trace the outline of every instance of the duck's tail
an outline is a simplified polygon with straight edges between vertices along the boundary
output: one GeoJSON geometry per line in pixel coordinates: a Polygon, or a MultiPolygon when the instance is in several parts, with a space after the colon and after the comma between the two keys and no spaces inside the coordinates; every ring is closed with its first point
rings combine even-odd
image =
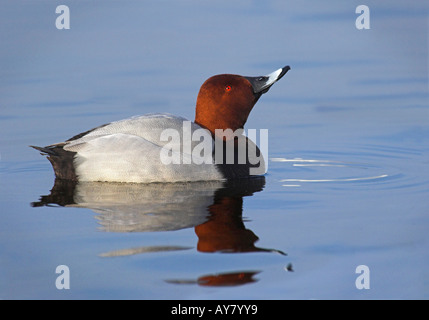
{"type": "Polygon", "coordinates": [[[44,147],[33,146],[31,145],[29,146],[41,152],[42,155],[46,155],[52,166],[54,170],[56,178],[68,180],[77,181],[77,177],[75,172],[74,163],[74,157],[76,153],[74,152],[67,151],[63,149],[64,143],[59,143],[61,144],[57,144],[44,147]]]}

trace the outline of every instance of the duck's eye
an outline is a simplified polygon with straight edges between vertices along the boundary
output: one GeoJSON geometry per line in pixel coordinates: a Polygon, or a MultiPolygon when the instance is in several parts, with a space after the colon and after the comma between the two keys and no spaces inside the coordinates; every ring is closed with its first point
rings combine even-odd
{"type": "Polygon", "coordinates": [[[225,88],[226,91],[228,92],[233,88],[229,85],[227,85],[225,88]]]}

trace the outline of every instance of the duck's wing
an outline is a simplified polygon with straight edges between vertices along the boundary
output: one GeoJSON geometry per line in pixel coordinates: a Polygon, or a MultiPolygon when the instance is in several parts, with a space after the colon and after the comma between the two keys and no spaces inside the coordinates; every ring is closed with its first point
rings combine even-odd
{"type": "Polygon", "coordinates": [[[85,134],[76,136],[61,144],[63,150],[74,154],[74,166],[76,175],[80,181],[104,181],[131,182],[194,181],[206,176],[208,180],[218,180],[223,178],[215,166],[210,164],[196,165],[191,160],[191,149],[201,141],[193,141],[189,147],[187,153],[182,142],[192,140],[192,135],[198,128],[207,133],[207,139],[211,139],[209,132],[184,118],[165,114],[151,114],[118,121],[90,130],[85,134]],[[172,159],[179,159],[178,164],[167,162],[172,159]]]}
{"type": "MultiPolygon", "coordinates": [[[[44,147],[30,146],[45,155],[52,165],[57,178],[69,180],[78,180],[75,170],[74,160],[77,154],[81,150],[87,151],[93,149],[100,153],[104,153],[108,156],[115,153],[111,146],[104,144],[105,140],[99,140],[89,143],[91,141],[110,135],[119,134],[130,135],[129,139],[134,140],[131,136],[142,138],[156,145],[162,145],[166,143],[161,141],[160,136],[162,131],[166,128],[182,127],[186,119],[169,114],[150,114],[143,116],[139,116],[102,125],[87,131],[78,134],[63,142],[52,144],[44,147]]],[[[115,139],[115,144],[114,149],[118,149],[121,146],[116,142],[123,143],[122,148],[128,142],[124,135],[119,139],[115,139]]]]}
{"type": "Polygon", "coordinates": [[[75,153],[74,160],[74,166],[77,177],[81,181],[135,182],[140,183],[160,182],[193,181],[202,180],[202,177],[206,177],[206,180],[221,180],[223,177],[213,164],[196,165],[191,162],[191,155],[184,153],[177,153],[165,147],[153,143],[141,137],[133,135],[121,133],[116,133],[107,135],[99,136],[87,141],[75,143],[70,147],[65,144],[64,149],[75,153]],[[170,158],[180,159],[180,164],[168,163],[163,160],[162,155],[167,155],[170,151],[170,158]]]}
{"type": "MultiPolygon", "coordinates": [[[[71,138],[64,143],[64,150],[77,152],[77,146],[97,138],[114,134],[125,134],[142,138],[158,146],[163,146],[167,144],[171,147],[180,147],[173,144],[180,143],[184,140],[192,140],[192,134],[197,130],[206,130],[198,125],[184,118],[165,113],[159,113],[155,114],[150,114],[142,116],[138,116],[110,123],[93,129],[77,135],[71,138]],[[178,134],[178,137],[171,138],[172,133],[178,134]]],[[[193,146],[200,141],[193,141],[193,146]]]]}

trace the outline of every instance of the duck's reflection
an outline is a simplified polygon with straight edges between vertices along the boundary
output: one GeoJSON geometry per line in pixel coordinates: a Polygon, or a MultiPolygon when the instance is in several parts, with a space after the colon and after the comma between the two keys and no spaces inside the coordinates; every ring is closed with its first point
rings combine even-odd
{"type": "Polygon", "coordinates": [[[223,273],[219,274],[207,275],[200,276],[197,280],[166,280],[166,282],[174,284],[197,284],[201,286],[235,286],[242,285],[258,281],[253,277],[260,272],[258,271],[241,271],[239,272],[223,273]]]}
{"type": "Polygon", "coordinates": [[[261,191],[266,183],[263,177],[259,179],[231,181],[226,185],[216,190],[212,204],[208,206],[209,215],[207,221],[195,226],[195,231],[198,237],[198,242],[197,249],[201,252],[250,252],[263,251],[285,254],[279,250],[271,249],[259,248],[254,245],[259,239],[253,232],[245,227],[242,216],[243,208],[243,197],[253,195],[253,193],[261,191]]]}
{"type": "MultiPolygon", "coordinates": [[[[193,227],[198,238],[197,250],[201,252],[274,252],[285,254],[279,250],[259,248],[254,245],[259,239],[253,232],[245,227],[242,216],[243,206],[243,197],[250,196],[264,189],[265,177],[254,178],[229,181],[225,182],[219,181],[163,184],[159,183],[147,184],[136,184],[83,182],[77,183],[57,179],[50,195],[42,196],[38,202],[33,202],[32,207],[56,205],[89,208],[97,213],[96,217],[102,230],[109,232],[135,232],[170,231],[193,227]]],[[[201,285],[231,285],[231,283],[241,284],[255,281],[252,276],[258,272],[250,272],[241,271],[220,275],[214,275],[204,276],[196,282],[201,285]]],[[[145,253],[149,252],[182,250],[191,248],[182,246],[145,246],[102,253],[102,257],[113,257],[145,253]]]]}

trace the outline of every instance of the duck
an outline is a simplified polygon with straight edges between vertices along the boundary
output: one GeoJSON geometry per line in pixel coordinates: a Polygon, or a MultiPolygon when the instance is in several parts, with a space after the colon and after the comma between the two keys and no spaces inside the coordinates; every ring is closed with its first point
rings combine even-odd
{"type": "Polygon", "coordinates": [[[263,155],[257,145],[243,133],[244,127],[251,111],[261,96],[265,93],[291,69],[289,65],[263,76],[251,77],[232,74],[221,74],[210,77],[202,85],[197,96],[194,121],[167,113],[153,113],[129,118],[105,124],[75,135],[66,141],[52,144],[44,147],[29,145],[37,150],[49,160],[53,168],[56,179],[76,181],[136,183],[206,181],[217,180],[227,180],[266,174],[266,167],[263,155]]]}

